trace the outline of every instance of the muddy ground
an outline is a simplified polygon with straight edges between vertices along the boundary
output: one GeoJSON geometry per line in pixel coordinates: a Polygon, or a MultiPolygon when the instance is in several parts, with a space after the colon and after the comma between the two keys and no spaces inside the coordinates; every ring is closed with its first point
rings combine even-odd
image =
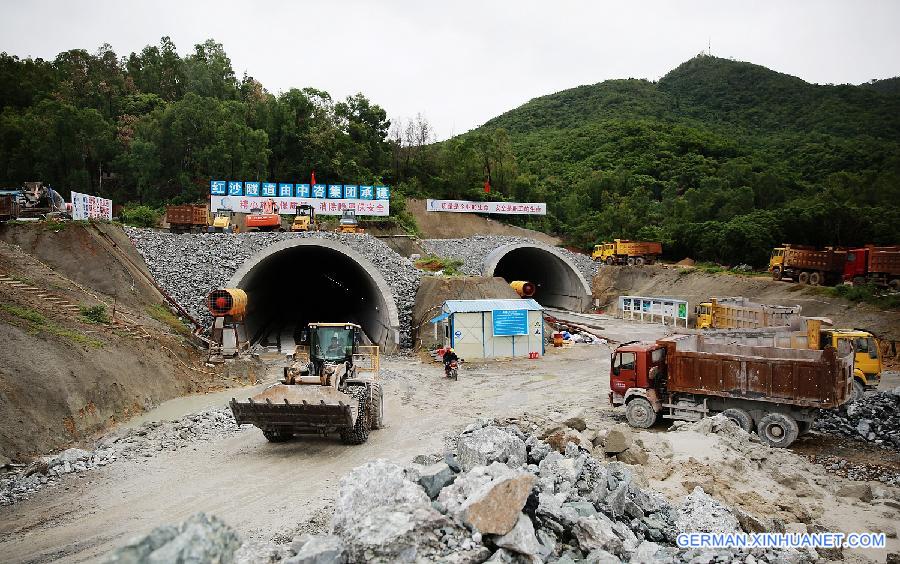
{"type": "MultiPolygon", "coordinates": [[[[254,426],[176,451],[164,451],[136,460],[121,460],[97,470],[63,477],[61,485],[45,488],[27,500],[0,509],[0,553],[10,562],[91,561],[130,537],[163,524],[178,522],[199,511],[215,514],[237,529],[244,539],[285,544],[301,532],[326,528],[339,477],[354,467],[377,457],[406,463],[415,455],[442,452],[447,436],[479,417],[540,421],[559,419],[573,409],[582,408],[591,427],[604,428],[622,421],[623,414],[607,405],[610,348],[605,345],[581,345],[549,350],[543,359],[464,363],[459,382],[445,381],[440,365],[420,357],[390,357],[382,362],[386,396],[387,428],[372,433],[366,445],[346,447],[335,438],[300,438],[281,444],[268,443],[254,426]]],[[[811,499],[792,498],[803,512],[770,501],[781,486],[765,475],[772,471],[756,458],[743,462],[715,437],[669,433],[662,427],[638,434],[653,452],[655,441],[666,440],[674,452],[672,460],[653,456],[642,473],[665,494],[677,500],[692,484],[693,476],[707,476],[716,495],[731,502],[748,496],[757,511],[780,511],[785,519],[820,521],[846,530],[887,529],[900,518],[896,489],[881,491],[895,506],[835,496],[834,488],[844,480],[817,467],[807,472],[803,456],[781,453],[810,477],[811,499]],[[755,480],[768,491],[759,500],[746,493],[755,480]],[[734,479],[735,487],[730,490],[727,475],[734,479]]],[[[145,420],[168,419],[253,392],[250,387],[223,394],[177,399],[141,417],[145,420]]],[[[605,336],[619,340],[659,336],[667,332],[662,326],[609,322],[605,336]]],[[[274,354],[268,360],[270,381],[276,380],[281,368],[274,354]]],[[[883,560],[884,552],[867,555],[883,560]]],[[[897,551],[896,538],[888,541],[897,551]]]]}

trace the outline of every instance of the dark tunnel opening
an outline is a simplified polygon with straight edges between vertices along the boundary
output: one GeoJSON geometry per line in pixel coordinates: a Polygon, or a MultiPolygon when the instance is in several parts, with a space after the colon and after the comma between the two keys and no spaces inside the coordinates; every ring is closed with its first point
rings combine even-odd
{"type": "Polygon", "coordinates": [[[251,258],[232,280],[233,284],[247,292],[248,302],[245,323],[251,342],[269,345],[280,343],[283,351],[299,340],[301,331],[309,322],[351,322],[359,324],[370,341],[385,347],[392,347],[396,341],[397,320],[392,296],[378,273],[369,272],[375,268],[362,264],[340,249],[314,244],[297,244],[274,250],[258,259],[251,258]]]}
{"type": "Polygon", "coordinates": [[[501,249],[496,252],[504,253],[496,261],[492,271],[484,274],[502,277],[509,282],[518,280],[532,282],[537,286],[533,298],[543,306],[575,311],[584,311],[590,304],[590,298],[584,278],[573,267],[560,257],[549,251],[538,247],[524,246],[511,249],[505,252],[501,249]]]}

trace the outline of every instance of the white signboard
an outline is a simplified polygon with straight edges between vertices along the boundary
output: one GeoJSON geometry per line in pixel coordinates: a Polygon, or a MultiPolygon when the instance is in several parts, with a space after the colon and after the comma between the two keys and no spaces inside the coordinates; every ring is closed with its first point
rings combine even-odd
{"type": "Polygon", "coordinates": [[[481,213],[496,214],[515,214],[538,215],[546,215],[546,203],[489,202],[479,202],[455,200],[439,200],[427,199],[426,211],[431,212],[481,213]]]}
{"type": "Polygon", "coordinates": [[[624,318],[646,320],[652,322],[660,321],[664,323],[670,322],[676,325],[682,320],[687,328],[688,320],[688,301],[669,298],[636,296],[619,296],[619,310],[624,318]]]}
{"type": "Polygon", "coordinates": [[[100,219],[110,221],[112,220],[112,200],[90,195],[74,192],[71,192],[72,206],[72,216],[73,220],[100,219]]]}
{"type": "Polygon", "coordinates": [[[355,210],[357,215],[364,216],[389,216],[389,200],[336,199],[298,198],[294,197],[288,198],[276,197],[272,198],[237,196],[211,196],[211,208],[213,212],[220,210],[229,210],[239,213],[249,213],[252,208],[264,208],[264,203],[270,200],[274,201],[278,213],[286,215],[293,215],[297,206],[305,204],[312,205],[315,209],[316,214],[325,215],[341,215],[344,210],[355,210]]]}

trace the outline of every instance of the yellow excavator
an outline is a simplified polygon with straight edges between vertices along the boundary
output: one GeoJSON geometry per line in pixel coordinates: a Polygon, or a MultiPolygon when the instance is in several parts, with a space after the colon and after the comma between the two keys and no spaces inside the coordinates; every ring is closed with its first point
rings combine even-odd
{"type": "Polygon", "coordinates": [[[283,380],[241,403],[234,399],[229,403],[238,424],[253,424],[261,429],[266,439],[272,442],[283,442],[289,440],[296,434],[321,434],[338,433],[345,444],[362,444],[368,439],[369,431],[384,427],[383,391],[379,379],[379,347],[361,345],[361,327],[352,323],[311,323],[301,332],[300,343],[294,353],[292,366],[285,367],[283,380]]]}
{"type": "Polygon", "coordinates": [[[299,232],[318,231],[319,228],[315,218],[315,208],[311,205],[304,204],[296,207],[295,214],[290,230],[292,232],[299,232]]]}

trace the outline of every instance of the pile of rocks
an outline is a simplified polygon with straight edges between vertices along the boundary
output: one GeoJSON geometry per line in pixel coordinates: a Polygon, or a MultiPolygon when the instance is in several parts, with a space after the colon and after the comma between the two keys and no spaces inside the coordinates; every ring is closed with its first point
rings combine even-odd
{"type": "Polygon", "coordinates": [[[105,466],[120,459],[148,458],[163,450],[177,450],[198,441],[206,441],[231,435],[240,430],[229,408],[217,408],[191,414],[174,421],[158,422],[149,422],[132,429],[123,429],[99,439],[95,450],[90,451],[76,448],[69,449],[57,455],[42,457],[19,471],[0,478],[0,505],[9,505],[26,498],[43,487],[56,485],[64,475],[81,473],[105,466]]]}
{"type": "MultiPolygon", "coordinates": [[[[462,261],[461,271],[468,275],[479,276],[483,274],[484,259],[493,251],[503,246],[517,244],[531,244],[541,246],[547,246],[532,239],[510,236],[475,236],[470,238],[460,239],[431,239],[422,241],[423,246],[428,252],[441,257],[454,259],[462,261]]],[[[598,266],[589,256],[572,252],[564,248],[554,247],[555,250],[570,259],[578,268],[589,283],[596,274],[598,266]]]]}
{"type": "MultiPolygon", "coordinates": [[[[736,513],[697,488],[677,507],[655,492],[639,486],[628,466],[621,462],[602,462],[587,451],[580,431],[570,439],[546,441],[513,427],[499,427],[488,421],[470,426],[458,439],[456,450],[441,457],[417,457],[418,463],[402,466],[381,459],[356,468],[341,480],[330,535],[306,536],[294,542],[290,563],[398,562],[511,563],[558,562],[704,562],[756,560],[801,562],[810,560],[811,555],[792,550],[737,550],[679,549],[675,544],[678,532],[739,532],[744,529],[736,513]]],[[[617,449],[628,443],[628,436],[610,433],[599,443],[617,449]]]]}
{"type": "Polygon", "coordinates": [[[408,259],[399,255],[381,241],[369,235],[343,234],[328,232],[296,233],[251,233],[229,234],[220,233],[178,234],[128,227],[126,232],[145,261],[158,284],[196,319],[208,326],[212,319],[204,306],[204,299],[211,290],[222,287],[248,258],[268,246],[282,241],[303,238],[325,239],[343,244],[359,253],[375,266],[390,286],[398,309],[401,332],[401,346],[411,347],[409,331],[412,310],[421,275],[408,259]]]}
{"type": "Polygon", "coordinates": [[[150,534],[132,539],[125,545],[109,553],[102,562],[106,564],[120,563],[209,562],[227,563],[233,561],[235,552],[241,545],[238,535],[227,525],[216,517],[198,513],[179,525],[169,525],[156,528],[150,534]]]}
{"type": "Polygon", "coordinates": [[[846,437],[865,440],[880,445],[900,450],[900,386],[889,391],[883,391],[865,395],[863,398],[835,410],[821,410],[815,425],[817,430],[846,437]]]}

